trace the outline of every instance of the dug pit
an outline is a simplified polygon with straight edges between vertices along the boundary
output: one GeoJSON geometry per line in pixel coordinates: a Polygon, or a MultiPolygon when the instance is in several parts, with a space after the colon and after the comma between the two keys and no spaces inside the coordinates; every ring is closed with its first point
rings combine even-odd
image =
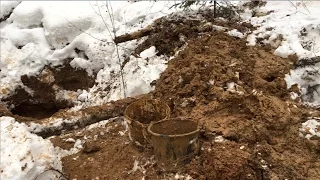
{"type": "MultiPolygon", "coordinates": [[[[95,75],[89,76],[85,70],[73,68],[67,63],[59,67],[52,68],[50,67],[46,67],[36,76],[29,76],[25,75],[21,77],[21,80],[23,85],[17,88],[14,93],[2,100],[14,116],[15,114],[21,121],[26,120],[18,117],[29,117],[26,119],[33,120],[42,119],[50,117],[61,109],[69,108],[73,106],[75,101],[77,100],[76,93],[78,89],[87,90],[94,85],[95,79],[95,75]],[[61,96],[64,92],[67,95],[61,96]]],[[[69,60],[65,62],[71,61],[69,60]]]]}
{"type": "Polygon", "coordinates": [[[33,118],[38,119],[42,119],[50,117],[54,114],[60,110],[61,109],[57,107],[53,104],[51,105],[43,103],[44,104],[33,104],[29,102],[24,102],[26,103],[22,103],[14,107],[11,111],[14,115],[18,115],[20,116],[33,118]]]}

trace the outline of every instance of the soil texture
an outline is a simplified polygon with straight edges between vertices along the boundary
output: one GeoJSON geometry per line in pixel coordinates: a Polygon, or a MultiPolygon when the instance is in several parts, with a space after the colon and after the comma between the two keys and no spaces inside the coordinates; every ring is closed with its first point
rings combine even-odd
{"type": "MultiPolygon", "coordinates": [[[[237,28],[242,32],[250,30],[251,26],[229,22],[218,21],[213,19],[199,20],[191,20],[187,18],[172,17],[168,19],[162,18],[155,22],[155,29],[150,34],[147,40],[138,47],[134,53],[138,53],[151,46],[156,46],[158,54],[173,55],[180,50],[176,57],[168,62],[168,66],[155,83],[155,90],[147,94],[142,98],[151,98],[160,100],[168,105],[171,110],[171,117],[186,117],[191,118],[199,123],[200,132],[199,141],[199,154],[191,159],[191,163],[186,163],[185,167],[177,170],[178,174],[165,172],[158,166],[153,153],[153,149],[137,146],[130,141],[127,128],[122,117],[105,125],[92,128],[86,127],[81,130],[72,130],[73,126],[67,126],[68,133],[61,136],[61,130],[51,140],[55,146],[67,150],[74,147],[74,141],[66,141],[70,138],[83,141],[83,148],[80,152],[62,158],[63,166],[63,171],[69,179],[85,180],[90,179],[178,179],[225,180],[243,179],[256,180],[281,180],[285,179],[318,180],[320,176],[320,143],[319,138],[309,140],[299,136],[299,129],[308,117],[315,117],[320,115],[319,110],[303,106],[300,99],[292,100],[290,95],[291,91],[297,92],[296,88],[287,89],[284,77],[289,72],[296,60],[296,56],[291,56],[287,59],[278,57],[273,54],[273,49],[269,47],[250,47],[246,45],[246,40],[232,37],[221,31],[216,31],[205,23],[210,23],[231,28],[237,28]]],[[[54,94],[53,86],[54,82],[44,83],[37,77],[22,77],[24,84],[38,93],[32,97],[26,92],[17,93],[5,102],[18,106],[24,103],[39,104],[43,107],[48,107],[48,112],[53,113],[50,108],[62,108],[60,104],[53,100],[54,94]],[[49,102],[45,106],[41,103],[45,98],[49,102]]],[[[115,102],[110,106],[92,107],[80,111],[84,117],[90,117],[87,124],[79,123],[79,128],[107,118],[122,116],[125,108],[132,99],[128,99],[115,102]]],[[[63,70],[60,74],[52,72],[58,86],[70,90],[78,88],[86,88],[92,85],[91,80],[83,81],[88,78],[81,72],[66,82],[59,82],[58,76],[64,76],[63,70]]],[[[71,119],[75,114],[60,111],[53,116],[71,119]]],[[[1,114],[10,114],[7,109],[0,104],[1,114]]],[[[20,113],[18,109],[12,113],[20,113]]]]}
{"type": "MultiPolygon", "coordinates": [[[[152,98],[158,99],[168,104],[172,112],[171,117],[190,117],[199,122],[201,128],[200,135],[200,152],[187,166],[186,170],[181,169],[182,177],[185,172],[195,179],[255,179],[259,180],[268,179],[307,179],[316,180],[320,175],[320,148],[318,140],[309,140],[299,137],[299,128],[308,116],[315,116],[320,113],[314,110],[312,114],[308,113],[313,110],[302,106],[299,100],[294,101],[290,99],[290,91],[286,87],[284,76],[289,71],[294,60],[281,58],[273,55],[272,50],[261,47],[248,47],[245,40],[229,36],[223,32],[211,31],[202,34],[198,37],[189,39],[187,47],[168,63],[168,67],[161,75],[160,79],[156,83],[155,90],[147,95],[152,98]]],[[[152,149],[135,147],[128,139],[127,135],[122,136],[114,132],[115,136],[110,136],[104,140],[104,146],[99,138],[96,143],[100,151],[89,153],[82,152],[63,158],[64,170],[71,178],[84,179],[89,179],[93,178],[108,179],[115,177],[119,179],[174,179],[174,174],[163,172],[152,159],[152,149]],[[134,158],[138,158],[139,164],[144,164],[143,170],[132,173],[132,169],[137,169],[134,158]],[[73,160],[76,156],[80,161],[73,160]]],[[[169,33],[164,30],[162,36],[149,36],[149,42],[158,42],[158,38],[166,40],[160,44],[168,47],[175,43],[178,39],[167,37],[169,33]]],[[[185,28],[187,32],[198,24],[188,23],[185,28]]],[[[169,52],[160,48],[159,53],[169,52]]],[[[164,23],[162,27],[170,27],[164,23]]],[[[176,29],[171,26],[172,32],[176,29]]]]}

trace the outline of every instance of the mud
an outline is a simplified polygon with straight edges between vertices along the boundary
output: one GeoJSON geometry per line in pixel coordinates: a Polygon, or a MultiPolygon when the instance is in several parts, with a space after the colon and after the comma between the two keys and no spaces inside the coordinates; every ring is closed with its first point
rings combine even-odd
{"type": "Polygon", "coordinates": [[[158,178],[154,170],[150,170],[144,174],[144,170],[154,166],[154,163],[152,159],[152,155],[150,151],[142,151],[135,146],[132,145],[125,131],[124,125],[123,127],[120,120],[106,125],[105,127],[96,128],[92,130],[86,130],[76,136],[72,135],[66,135],[62,138],[58,137],[53,141],[55,146],[62,147],[67,149],[70,148],[70,144],[60,143],[65,139],[72,137],[76,139],[83,139],[84,135],[88,138],[82,151],[76,154],[62,158],[63,165],[65,174],[71,179],[136,179],[140,178],[148,173],[153,174],[152,177],[158,178]],[[122,137],[119,132],[125,132],[122,137]],[[134,166],[136,160],[136,170],[134,166]],[[95,140],[94,137],[98,137],[95,140]]]}
{"type": "Polygon", "coordinates": [[[155,97],[160,98],[170,105],[172,112],[172,116],[188,116],[199,120],[205,129],[203,137],[211,146],[211,153],[201,153],[198,162],[190,165],[188,173],[197,179],[293,179],[297,178],[306,179],[316,179],[319,174],[319,153],[316,147],[318,142],[299,138],[298,133],[300,124],[307,115],[309,110],[300,104],[290,100],[289,91],[284,80],[284,74],[288,73],[290,68],[290,60],[274,56],[271,52],[255,47],[249,47],[245,45],[245,41],[236,39],[219,32],[213,32],[190,42],[187,48],[180,53],[178,57],[169,62],[168,67],[157,82],[155,90],[151,94],[155,97]],[[226,143],[217,144],[211,142],[219,135],[226,139],[226,143]],[[245,152],[237,152],[243,144],[247,148],[245,152]],[[229,143],[238,144],[237,148],[228,145],[229,143]],[[297,159],[302,159],[300,163],[294,164],[297,159]]]}
{"type": "Polygon", "coordinates": [[[187,168],[189,172],[193,177],[197,177],[197,179],[260,179],[259,176],[255,172],[248,164],[250,164],[250,153],[246,149],[240,150],[240,145],[234,142],[227,142],[220,145],[216,143],[210,144],[212,143],[207,143],[203,144],[203,147],[201,153],[202,159],[195,159],[191,162],[187,168]]]}

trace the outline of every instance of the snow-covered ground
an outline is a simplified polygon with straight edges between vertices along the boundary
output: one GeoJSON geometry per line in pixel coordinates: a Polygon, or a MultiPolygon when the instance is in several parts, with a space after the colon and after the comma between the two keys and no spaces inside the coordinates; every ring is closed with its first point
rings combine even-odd
{"type": "MultiPolygon", "coordinates": [[[[103,88],[105,82],[113,78],[115,88],[108,94],[112,95],[107,97],[102,101],[116,100],[123,97],[123,92],[119,82],[120,80],[110,76],[112,70],[115,74],[119,74],[120,68],[119,63],[121,64],[124,60],[124,55],[128,55],[130,51],[136,47],[138,42],[134,41],[123,43],[119,46],[118,52],[112,40],[114,36],[132,32],[145,27],[153,22],[153,20],[174,11],[175,9],[168,10],[173,4],[173,2],[139,2],[135,3],[127,2],[88,2],[81,1],[77,2],[33,2],[25,1],[18,5],[13,12],[6,22],[1,22],[1,58],[0,65],[1,69],[0,76],[0,98],[6,97],[11,93],[19,86],[23,87],[20,78],[21,75],[37,75],[43,67],[47,65],[54,66],[61,65],[66,58],[70,58],[74,59],[69,63],[72,67],[85,69],[91,75],[93,71],[98,72],[97,80],[99,88],[103,88]],[[87,55],[87,59],[76,53],[75,49],[82,51],[87,55]],[[118,57],[119,52],[120,61],[118,57]]],[[[160,72],[164,71],[166,65],[166,60],[162,57],[155,57],[154,48],[147,51],[140,58],[134,58],[133,62],[128,63],[124,70],[124,79],[126,83],[126,90],[128,96],[144,93],[151,91],[150,82],[158,78],[160,72]],[[134,74],[139,74],[140,77],[144,77],[146,73],[152,72],[152,75],[144,78],[137,78],[127,69],[138,69],[134,74]],[[147,65],[140,63],[145,58],[151,58],[151,62],[147,65]]],[[[5,12],[12,7],[16,5],[11,2],[1,1],[1,12],[5,12]]],[[[103,103],[98,100],[91,94],[95,104],[103,103]]],[[[94,87],[89,91],[94,92],[98,87],[94,87]]],[[[83,100],[85,95],[82,95],[80,100],[83,100]]]]}
{"type": "Polygon", "coordinates": [[[9,180],[14,179],[18,180],[27,179],[34,179],[37,175],[41,173],[45,170],[50,169],[62,170],[62,167],[60,159],[56,154],[53,146],[51,142],[36,135],[31,133],[28,130],[25,124],[22,124],[15,121],[14,118],[8,117],[0,117],[1,135],[1,156],[0,160],[1,178],[3,180],[9,180]]]}
{"type": "MultiPolygon", "coordinates": [[[[8,96],[19,86],[23,86],[19,76],[26,75],[37,75],[44,66],[55,66],[63,64],[66,58],[71,58],[70,66],[84,69],[90,74],[97,71],[96,85],[88,91],[79,91],[77,99],[79,105],[73,109],[78,109],[83,106],[101,104],[109,101],[124,98],[124,93],[120,76],[113,77],[112,74],[120,74],[120,65],[130,53],[143,39],[122,43],[117,48],[112,41],[114,36],[132,32],[145,27],[152,23],[155,19],[173,12],[180,11],[180,9],[170,8],[175,1],[109,2],[61,1],[48,2],[32,1],[1,1],[0,19],[4,18],[14,9],[12,14],[7,20],[0,23],[1,33],[0,88],[0,99],[8,96]],[[109,92],[98,91],[108,86],[115,87],[109,92]],[[83,57],[80,53],[76,53],[76,49],[84,52],[88,58],[83,57]]],[[[245,21],[251,22],[258,28],[248,36],[248,45],[256,45],[256,38],[262,38],[264,43],[269,43],[276,48],[274,54],[285,58],[294,53],[301,59],[306,58],[313,58],[320,55],[320,2],[314,1],[293,1],[275,2],[269,1],[266,5],[254,10],[265,16],[253,16],[253,11],[247,8],[242,15],[245,21]]],[[[45,169],[53,169],[61,170],[60,158],[49,141],[30,133],[29,128],[9,117],[0,117],[1,127],[1,179],[33,179],[45,169]]],[[[160,73],[164,71],[169,57],[155,55],[157,51],[153,46],[141,53],[139,57],[130,56],[130,60],[123,68],[126,93],[128,97],[146,93],[152,90],[150,83],[159,78],[160,73]],[[148,64],[144,62],[148,58],[148,64]]],[[[314,106],[320,106],[320,77],[319,73],[320,63],[316,63],[312,66],[298,67],[285,76],[289,88],[296,83],[300,86],[302,99],[307,103],[314,106]]],[[[308,131],[313,136],[320,136],[316,131],[320,125],[318,119],[312,119],[302,125],[302,131],[308,131]]],[[[230,35],[243,36],[236,31],[230,31],[230,35]]]]}
{"type": "MultiPolygon", "coordinates": [[[[269,15],[258,17],[252,17],[252,11],[247,9],[243,16],[249,22],[258,27],[252,34],[248,36],[248,45],[256,45],[256,38],[262,38],[264,43],[268,43],[277,48],[274,53],[275,55],[286,58],[290,55],[296,54],[300,60],[306,58],[318,58],[320,62],[320,14],[319,10],[320,6],[320,2],[316,1],[269,1],[266,6],[253,10],[262,14],[264,13],[269,15]]],[[[311,66],[304,66],[291,70],[290,74],[287,74],[285,78],[288,88],[297,83],[301,91],[302,99],[308,104],[314,106],[320,106],[320,63],[318,62],[311,66]]]]}
{"type": "MultiPolygon", "coordinates": [[[[38,75],[45,65],[53,66],[62,65],[65,58],[72,58],[70,66],[85,69],[91,75],[93,71],[98,72],[96,81],[98,85],[88,91],[80,91],[77,101],[82,102],[78,108],[85,104],[100,104],[112,100],[116,100],[124,97],[119,77],[113,78],[110,73],[119,74],[120,69],[118,55],[119,51],[120,63],[124,61],[124,55],[128,55],[138,44],[138,40],[120,44],[118,53],[112,40],[114,36],[132,32],[145,27],[158,18],[176,10],[175,8],[168,10],[174,2],[128,2],[124,1],[118,2],[99,2],[69,1],[53,2],[27,1],[21,2],[1,1],[1,18],[5,17],[14,9],[10,17],[0,24],[1,30],[0,99],[8,96],[19,86],[23,86],[20,77],[24,75],[38,75]],[[98,89],[104,88],[109,85],[116,87],[102,98],[98,89]],[[88,58],[83,57],[76,53],[75,49],[83,51],[88,58]]],[[[68,152],[53,151],[53,146],[49,141],[30,133],[25,124],[21,124],[8,117],[1,117],[1,179],[33,179],[45,169],[54,169],[61,170],[60,156],[68,152]]],[[[156,50],[153,46],[141,53],[139,57],[132,57],[123,69],[127,96],[132,96],[148,92],[152,90],[150,83],[154,80],[159,78],[159,74],[165,70],[167,59],[163,56],[156,56],[156,50]],[[144,62],[148,58],[148,65],[144,62]]]]}

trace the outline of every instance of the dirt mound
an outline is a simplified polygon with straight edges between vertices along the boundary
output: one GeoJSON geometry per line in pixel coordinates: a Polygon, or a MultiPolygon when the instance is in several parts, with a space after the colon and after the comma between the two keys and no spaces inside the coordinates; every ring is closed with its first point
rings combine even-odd
{"type": "Polygon", "coordinates": [[[202,156],[201,161],[196,159],[192,162],[187,167],[190,174],[194,177],[198,177],[198,179],[258,179],[256,172],[252,168],[248,167],[250,154],[246,149],[239,149],[240,145],[234,142],[225,142],[227,143],[220,144],[216,143],[212,144],[208,143],[204,143],[202,147],[202,153],[201,151],[202,156]]]}
{"type": "MultiPolygon", "coordinates": [[[[198,120],[202,124],[201,137],[201,153],[187,167],[186,173],[197,179],[316,179],[320,176],[319,167],[320,150],[318,141],[300,138],[298,134],[300,125],[309,114],[309,110],[303,107],[297,102],[290,100],[290,91],[286,89],[284,74],[288,73],[291,66],[290,60],[274,56],[273,54],[257,47],[248,47],[244,40],[231,37],[221,32],[213,32],[188,42],[188,46],[174,59],[169,62],[168,67],[157,82],[155,90],[148,95],[166,102],[171,108],[173,116],[187,116],[198,120]]],[[[129,144],[127,133],[121,136],[116,129],[114,136],[106,135],[99,135],[100,139],[93,143],[92,147],[74,155],[63,158],[64,170],[70,178],[89,179],[98,177],[104,179],[117,177],[121,179],[135,179],[144,177],[146,179],[173,179],[174,175],[161,172],[156,166],[149,149],[141,149],[129,144]]],[[[104,131],[109,128],[95,130],[89,133],[104,131]]]]}
{"type": "Polygon", "coordinates": [[[166,101],[171,108],[173,116],[188,116],[199,120],[205,128],[204,138],[212,146],[211,151],[200,154],[199,163],[190,164],[189,172],[196,179],[271,179],[296,178],[315,179],[319,174],[318,167],[319,152],[316,147],[317,141],[312,142],[298,137],[300,123],[307,115],[307,110],[297,103],[290,100],[290,93],[286,88],[286,84],[284,80],[284,74],[288,73],[290,68],[290,61],[276,56],[257,47],[248,47],[244,40],[232,37],[220,32],[215,32],[189,42],[188,47],[173,60],[169,61],[168,67],[157,82],[155,90],[151,93],[153,97],[166,101]],[[218,134],[227,140],[224,144],[211,143],[218,134]],[[242,145],[249,149],[239,152],[242,145]],[[302,160],[297,164],[292,164],[298,159],[302,160]]]}

